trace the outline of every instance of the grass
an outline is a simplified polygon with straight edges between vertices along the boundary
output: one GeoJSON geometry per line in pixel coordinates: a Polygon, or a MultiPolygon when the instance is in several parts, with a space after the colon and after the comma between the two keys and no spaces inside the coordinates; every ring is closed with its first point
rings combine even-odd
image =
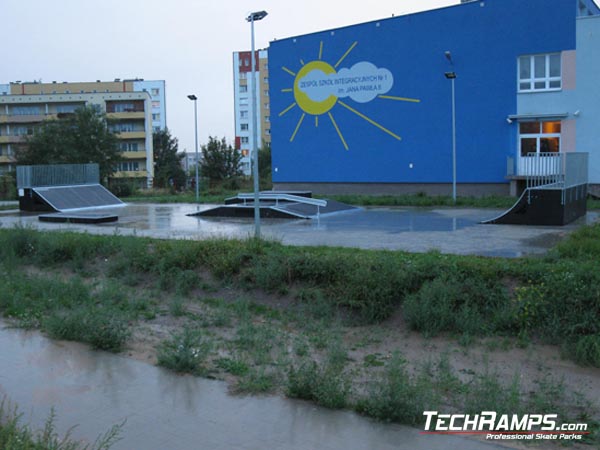
{"type": "Polygon", "coordinates": [[[14,405],[13,407],[4,396],[0,402],[0,448],[8,450],[108,450],[119,440],[124,424],[116,425],[95,440],[94,444],[86,444],[71,438],[70,430],[62,437],[58,435],[55,428],[56,416],[54,410],[51,411],[42,430],[36,431],[21,423],[22,416],[14,405]]]}
{"type": "Polygon", "coordinates": [[[566,405],[572,400],[556,395],[556,382],[542,381],[531,395],[516,380],[504,380],[492,371],[457,377],[447,359],[433,362],[422,368],[413,367],[398,354],[390,358],[377,349],[386,333],[356,331],[355,325],[381,324],[398,312],[410,327],[426,336],[453,335],[467,348],[480,340],[561,343],[567,354],[581,365],[599,366],[600,293],[600,224],[579,229],[544,257],[509,260],[494,258],[332,248],[296,248],[265,241],[247,240],[165,241],[131,237],[39,232],[28,228],[0,229],[0,312],[25,327],[42,329],[51,336],[86,342],[97,348],[119,351],[126,347],[137,322],[169,316],[181,327],[157,347],[158,364],[174,371],[205,376],[226,376],[240,393],[284,392],[290,397],[306,399],[330,408],[352,408],[380,420],[419,423],[423,408],[442,405],[465,410],[484,408],[519,411],[532,405],[550,411],[550,399],[566,405]],[[271,293],[271,300],[285,294],[287,306],[270,306],[249,300],[256,289],[271,293]],[[221,290],[238,293],[226,300],[216,297],[221,290]],[[352,352],[359,348],[367,353],[353,360],[352,352]]]}

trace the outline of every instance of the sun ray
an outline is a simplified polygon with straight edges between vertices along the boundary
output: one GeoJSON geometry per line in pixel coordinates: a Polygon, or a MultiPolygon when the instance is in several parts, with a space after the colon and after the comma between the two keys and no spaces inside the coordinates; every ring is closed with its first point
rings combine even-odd
{"type": "Polygon", "coordinates": [[[315,116],[315,127],[318,128],[319,118],[319,116],[315,116]]]}
{"type": "Polygon", "coordinates": [[[282,66],[282,70],[295,77],[296,75],[296,73],[287,68],[288,67],[282,66]]]}
{"type": "Polygon", "coordinates": [[[297,103],[295,102],[288,107],[286,109],[279,113],[279,117],[283,116],[285,114],[297,105],[297,103]]]}
{"type": "Polygon", "coordinates": [[[337,100],[339,104],[347,109],[365,120],[378,128],[386,133],[390,135],[398,140],[401,140],[401,137],[369,118],[343,102],[341,100],[337,100]]]}
{"type": "Polygon", "coordinates": [[[356,46],[358,43],[358,41],[355,41],[350,47],[343,55],[334,66],[334,68],[337,68],[341,63],[356,46]]]}
{"type": "Polygon", "coordinates": [[[341,140],[343,145],[346,150],[349,150],[349,148],[337,124],[334,119],[333,114],[332,116],[331,112],[328,112],[328,115],[331,121],[341,140]]]}
{"type": "Polygon", "coordinates": [[[303,113],[292,135],[290,139],[290,142],[293,142],[294,139],[299,130],[304,119],[306,115],[307,114],[303,113]]]}
{"type": "Polygon", "coordinates": [[[392,96],[384,95],[379,95],[378,98],[385,99],[409,102],[420,103],[421,101],[420,99],[408,98],[392,96]]]}
{"type": "Polygon", "coordinates": [[[285,88],[280,90],[282,91],[280,92],[284,93],[289,92],[293,92],[293,89],[291,88],[285,88]]]}
{"type": "Polygon", "coordinates": [[[319,55],[318,60],[321,60],[322,59],[323,47],[323,41],[320,42],[319,55]]]}

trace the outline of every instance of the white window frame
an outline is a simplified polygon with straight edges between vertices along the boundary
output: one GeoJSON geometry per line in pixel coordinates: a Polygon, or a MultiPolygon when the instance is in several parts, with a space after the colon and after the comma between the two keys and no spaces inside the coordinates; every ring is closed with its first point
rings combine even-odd
{"type": "Polygon", "coordinates": [[[541,140],[545,138],[558,138],[558,152],[562,151],[561,150],[561,145],[562,121],[561,124],[561,133],[543,133],[543,121],[534,121],[539,124],[539,133],[520,133],[520,130],[518,135],[519,141],[519,157],[526,158],[532,156],[539,155],[541,152],[541,140]],[[536,139],[536,152],[525,155],[522,154],[522,139],[536,139]]]}
{"type": "Polygon", "coordinates": [[[518,57],[517,72],[517,88],[519,93],[536,92],[545,92],[558,91],[562,90],[562,71],[563,67],[562,58],[562,54],[560,53],[537,54],[529,55],[522,55],[518,57]],[[535,58],[541,56],[545,56],[545,73],[543,77],[535,77],[535,58]],[[550,76],[550,60],[552,56],[558,56],[560,65],[560,76],[550,76]],[[528,78],[521,78],[521,66],[523,58],[527,58],[529,63],[530,77],[528,78]],[[557,87],[550,87],[551,82],[556,82],[558,81],[560,85],[557,87]],[[536,83],[544,83],[544,88],[536,88],[536,83]],[[528,88],[523,88],[522,84],[528,83],[528,88]]]}

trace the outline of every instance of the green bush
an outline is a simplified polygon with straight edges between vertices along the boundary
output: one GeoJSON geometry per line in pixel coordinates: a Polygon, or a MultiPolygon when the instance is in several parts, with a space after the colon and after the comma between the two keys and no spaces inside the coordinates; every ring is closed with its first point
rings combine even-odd
{"type": "Polygon", "coordinates": [[[300,364],[289,366],[286,388],[286,394],[288,397],[308,400],[313,401],[322,406],[329,408],[343,408],[347,405],[350,392],[350,381],[345,377],[341,368],[334,365],[328,364],[320,365],[313,360],[305,359],[300,364]]]}
{"type": "Polygon", "coordinates": [[[43,328],[52,338],[77,341],[90,344],[93,348],[115,352],[122,350],[131,333],[128,322],[116,310],[95,306],[79,307],[74,309],[54,312],[43,321],[43,328]]]}
{"type": "Polygon", "coordinates": [[[163,342],[158,348],[158,365],[162,366],[179,373],[189,373],[197,375],[202,375],[207,373],[206,360],[212,348],[212,343],[202,335],[202,330],[186,327],[179,333],[173,334],[169,340],[163,342]]]}
{"type": "Polygon", "coordinates": [[[370,384],[370,388],[366,396],[362,397],[357,403],[356,410],[361,413],[380,420],[411,424],[420,423],[423,419],[423,412],[432,404],[433,392],[431,385],[423,379],[412,380],[406,369],[406,361],[398,354],[394,354],[382,374],[370,384]]]}
{"type": "Polygon", "coordinates": [[[573,353],[573,359],[579,364],[586,366],[600,367],[600,335],[587,335],[589,336],[584,336],[578,339],[574,346],[573,353]]]}
{"type": "Polygon", "coordinates": [[[414,294],[408,296],[403,305],[404,317],[411,328],[431,336],[444,332],[453,332],[474,335],[488,334],[508,328],[513,325],[512,312],[508,297],[498,282],[491,282],[476,274],[465,276],[450,273],[423,284],[420,290],[414,294]]]}

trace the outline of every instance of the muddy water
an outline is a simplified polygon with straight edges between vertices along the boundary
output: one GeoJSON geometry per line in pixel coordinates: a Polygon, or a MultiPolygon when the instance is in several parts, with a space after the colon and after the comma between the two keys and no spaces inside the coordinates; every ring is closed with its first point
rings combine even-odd
{"type": "Polygon", "coordinates": [[[144,363],[108,353],[91,351],[85,346],[75,343],[48,340],[39,333],[6,328],[7,323],[0,320],[0,396],[6,395],[20,406],[24,422],[40,428],[53,405],[57,413],[57,429],[61,434],[74,425],[73,437],[90,440],[126,418],[121,440],[113,449],[141,450],[216,449],[419,449],[472,450],[501,448],[486,443],[460,438],[421,435],[418,430],[401,426],[377,423],[350,412],[326,410],[304,402],[274,397],[242,397],[227,395],[225,383],[186,376],[180,376],[144,363]]]}

